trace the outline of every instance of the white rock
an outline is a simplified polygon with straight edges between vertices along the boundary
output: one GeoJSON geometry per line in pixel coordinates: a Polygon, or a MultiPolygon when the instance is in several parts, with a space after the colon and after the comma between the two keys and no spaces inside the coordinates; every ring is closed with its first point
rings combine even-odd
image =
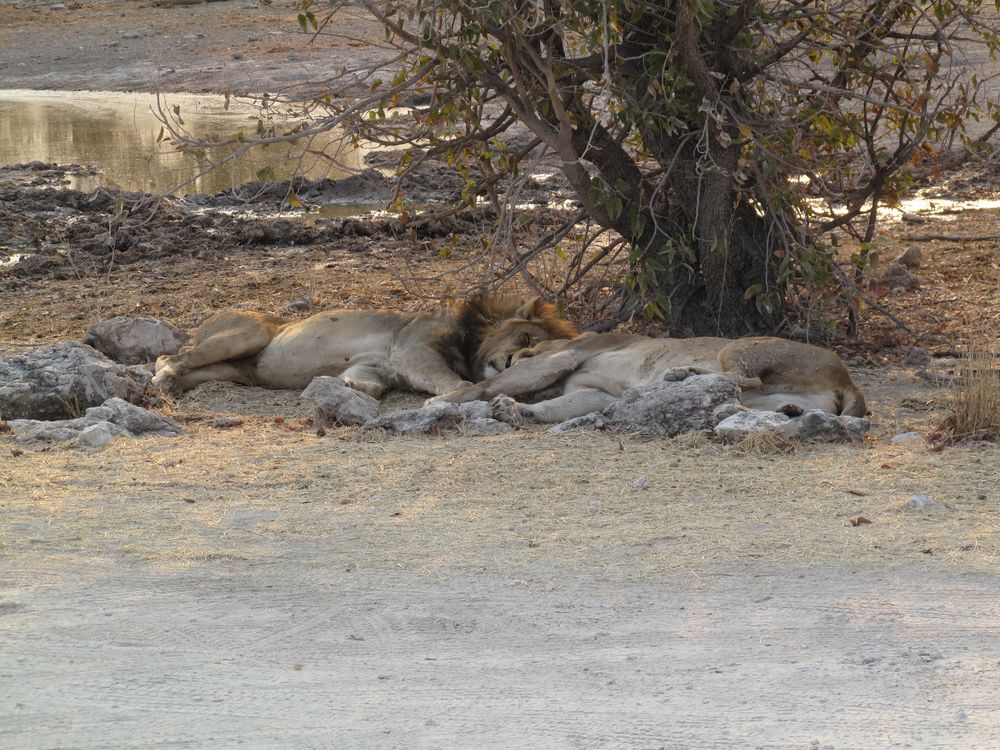
{"type": "Polygon", "coordinates": [[[735,412],[717,424],[714,429],[715,436],[723,440],[731,442],[738,441],[747,437],[752,434],[775,433],[790,421],[789,417],[779,412],[748,410],[735,412]]]}
{"type": "Polygon", "coordinates": [[[916,494],[911,496],[908,500],[903,503],[903,508],[913,510],[945,509],[947,507],[933,500],[930,496],[922,494],[916,494]]]}
{"type": "Polygon", "coordinates": [[[337,377],[321,376],[313,379],[301,395],[315,402],[314,425],[318,428],[324,428],[336,425],[362,425],[378,417],[379,402],[371,396],[348,386],[337,377]]]}
{"type": "Polygon", "coordinates": [[[112,430],[113,425],[109,422],[105,421],[101,421],[83,429],[77,436],[77,442],[81,445],[92,447],[103,447],[113,442],[115,434],[112,430]]]}

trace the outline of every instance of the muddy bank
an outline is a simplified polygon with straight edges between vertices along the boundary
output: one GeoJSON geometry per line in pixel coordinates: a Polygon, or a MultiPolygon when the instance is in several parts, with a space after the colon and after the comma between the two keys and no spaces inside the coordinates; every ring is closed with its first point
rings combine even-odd
{"type": "MultiPolygon", "coordinates": [[[[496,216],[491,208],[469,209],[442,216],[453,202],[457,176],[435,167],[402,184],[404,194],[436,209],[432,215],[330,218],[310,213],[310,209],[350,201],[359,204],[386,204],[395,188],[390,179],[373,170],[341,180],[295,180],[271,184],[251,183],[233,191],[178,200],[105,188],[87,193],[62,187],[67,173],[84,167],[34,163],[0,169],[0,262],[8,261],[0,270],[0,288],[42,275],[62,280],[97,271],[111,263],[123,268],[138,262],[182,256],[201,260],[260,246],[315,246],[336,244],[362,253],[365,244],[354,240],[377,237],[405,239],[419,249],[425,241],[457,235],[473,235],[496,216]]],[[[538,209],[542,222],[549,213],[554,226],[561,212],[538,209]]]]}

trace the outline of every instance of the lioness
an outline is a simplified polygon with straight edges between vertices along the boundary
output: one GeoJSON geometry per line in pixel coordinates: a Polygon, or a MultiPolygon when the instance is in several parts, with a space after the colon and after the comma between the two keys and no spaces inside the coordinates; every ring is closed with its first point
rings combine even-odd
{"type": "Polygon", "coordinates": [[[207,381],[222,380],[274,388],[298,389],[307,386],[316,375],[338,376],[346,385],[378,398],[391,387],[441,395],[467,384],[471,372],[481,372],[496,351],[511,352],[551,338],[568,338],[578,333],[572,324],[559,318],[554,306],[540,299],[483,295],[471,297],[437,313],[405,313],[386,310],[331,310],[296,321],[255,312],[229,310],[216,314],[198,328],[192,346],[175,355],[160,357],[154,365],[153,385],[160,390],[182,392],[207,381]]]}
{"type": "Polygon", "coordinates": [[[846,366],[836,354],[820,347],[771,337],[761,337],[732,340],[708,337],[684,339],[655,338],[619,333],[585,334],[569,340],[547,340],[509,357],[510,367],[476,384],[466,384],[431,401],[456,402],[497,399],[494,404],[498,417],[515,422],[522,414],[541,422],[559,422],[595,411],[600,411],[629,388],[659,380],[677,380],[694,373],[720,372],[735,378],[742,388],[741,402],[752,408],[796,413],[802,410],[819,409],[836,414],[863,416],[867,413],[864,397],[852,381],[846,366]],[[516,403],[505,397],[528,397],[536,403],[516,403]]]}

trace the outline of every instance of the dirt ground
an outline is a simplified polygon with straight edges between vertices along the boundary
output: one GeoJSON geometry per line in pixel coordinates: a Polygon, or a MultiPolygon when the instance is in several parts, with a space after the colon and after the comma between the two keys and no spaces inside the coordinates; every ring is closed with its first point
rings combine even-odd
{"type": "MultiPolygon", "coordinates": [[[[611,748],[992,748],[1000,746],[1000,606],[996,593],[1000,561],[1000,448],[985,443],[932,451],[924,439],[949,410],[951,391],[921,379],[905,360],[915,345],[941,356],[964,350],[980,325],[1000,322],[1000,213],[973,202],[1000,197],[988,166],[929,180],[914,216],[885,223],[879,241],[884,258],[918,245],[924,254],[918,291],[871,290],[872,296],[910,330],[869,309],[858,338],[836,340],[871,403],[873,428],[864,443],[759,453],[720,446],[699,435],[655,441],[591,431],[556,436],[533,428],[507,435],[394,437],[344,427],[319,438],[308,427],[309,407],[295,393],[210,384],[182,397],[170,410],[188,430],[183,437],[119,441],[105,449],[21,449],[0,432],[0,746],[14,748],[104,747],[611,748]],[[915,512],[901,506],[912,494],[928,494],[943,507],[915,512]],[[244,416],[242,425],[220,431],[209,422],[223,413],[244,416]]],[[[477,280],[485,217],[469,215],[403,232],[390,220],[339,220],[324,224],[235,216],[219,207],[163,204],[107,237],[115,198],[64,190],[57,169],[0,170],[0,245],[31,257],[0,267],[0,354],[81,336],[91,322],[117,314],[157,316],[190,329],[220,306],[240,305],[274,312],[303,297],[320,306],[423,308],[477,280]]],[[[259,6],[232,1],[170,7],[116,1],[101,3],[0,3],[0,87],[87,88],[200,91],[262,90],[307,79],[373,53],[361,43],[330,39],[308,45],[286,0],[259,6]]],[[[530,237],[552,226],[552,214],[539,208],[523,231],[530,237]]],[[[343,25],[369,41],[374,30],[344,16],[343,25]]],[[[419,403],[418,396],[392,395],[385,408],[419,403]]]]}

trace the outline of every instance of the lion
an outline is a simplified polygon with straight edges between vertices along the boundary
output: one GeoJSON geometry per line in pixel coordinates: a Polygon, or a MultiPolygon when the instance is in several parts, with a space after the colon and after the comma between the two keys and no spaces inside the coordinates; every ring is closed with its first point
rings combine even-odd
{"type": "MultiPolygon", "coordinates": [[[[518,423],[523,415],[545,423],[559,422],[603,409],[630,388],[660,380],[679,380],[691,374],[717,372],[732,377],[741,386],[741,403],[753,409],[781,411],[792,416],[814,408],[839,415],[862,416],[868,413],[864,397],[853,382],[844,362],[833,352],[816,346],[772,337],[732,339],[705,337],[682,339],[658,338],[622,333],[587,333],[568,340],[545,340],[523,351],[506,353],[509,366],[481,382],[467,384],[429,401],[463,402],[473,400],[493,400],[496,417],[518,423]],[[512,399],[519,397],[530,399],[533,403],[519,403],[512,399]]],[[[504,353],[497,352],[491,362],[503,362],[504,353]]]]}
{"type": "Polygon", "coordinates": [[[541,299],[478,294],[437,312],[400,312],[389,310],[332,310],[296,320],[248,311],[228,310],[216,314],[198,328],[192,345],[173,355],[160,357],[153,366],[153,386],[162,391],[180,393],[208,381],[226,381],[278,389],[303,389],[315,376],[336,376],[348,386],[378,399],[391,388],[441,395],[469,384],[470,373],[483,372],[496,351],[513,352],[552,338],[566,339],[578,335],[574,326],[558,316],[555,306],[541,299]]]}

